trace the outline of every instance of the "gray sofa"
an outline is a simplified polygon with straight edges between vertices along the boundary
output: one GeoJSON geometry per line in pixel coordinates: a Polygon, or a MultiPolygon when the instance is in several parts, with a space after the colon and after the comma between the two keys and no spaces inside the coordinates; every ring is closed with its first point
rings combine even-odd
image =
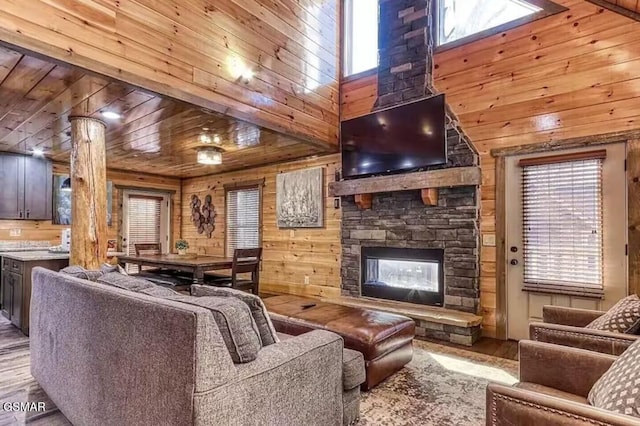
{"type": "Polygon", "coordinates": [[[361,354],[344,350],[341,337],[324,330],[284,339],[260,349],[254,361],[234,365],[211,311],[206,308],[136,293],[36,267],[33,273],[33,288],[31,304],[31,370],[34,377],[66,417],[75,425],[297,425],[341,425],[353,422],[358,416],[360,395],[359,386],[364,380],[364,368],[361,354]]]}

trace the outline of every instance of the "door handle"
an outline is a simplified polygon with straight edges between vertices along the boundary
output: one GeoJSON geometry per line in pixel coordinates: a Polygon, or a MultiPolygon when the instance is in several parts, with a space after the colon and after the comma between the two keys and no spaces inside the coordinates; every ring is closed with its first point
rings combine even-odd
{"type": "Polygon", "coordinates": [[[26,211],[26,218],[29,218],[30,214],[30,210],[28,208],[26,211]]]}
{"type": "Polygon", "coordinates": [[[519,263],[517,259],[511,259],[510,264],[514,266],[518,265],[518,263],[519,263]]]}
{"type": "Polygon", "coordinates": [[[21,209],[19,212],[19,218],[23,218],[23,212],[21,209]]]}

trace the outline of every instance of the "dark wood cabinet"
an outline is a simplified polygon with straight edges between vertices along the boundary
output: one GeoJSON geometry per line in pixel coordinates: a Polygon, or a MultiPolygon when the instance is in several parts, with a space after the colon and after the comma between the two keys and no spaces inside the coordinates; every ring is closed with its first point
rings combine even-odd
{"type": "Polygon", "coordinates": [[[34,267],[39,266],[57,271],[68,266],[68,259],[55,259],[20,261],[2,256],[1,260],[0,281],[1,308],[0,312],[3,316],[10,320],[12,324],[21,329],[24,334],[29,335],[29,319],[31,292],[31,272],[34,267]]]}
{"type": "Polygon", "coordinates": [[[0,189],[0,219],[50,220],[52,216],[52,181],[53,175],[51,162],[44,159],[21,155],[2,153],[0,157],[0,189]]]}
{"type": "Polygon", "coordinates": [[[0,219],[20,219],[24,208],[24,180],[25,176],[24,167],[24,156],[9,154],[0,154],[0,188],[3,188],[0,192],[0,219]]]}
{"type": "Polygon", "coordinates": [[[52,163],[44,159],[25,156],[24,202],[24,218],[34,220],[50,220],[52,217],[52,195],[53,185],[52,181],[53,177],[52,163]]]}

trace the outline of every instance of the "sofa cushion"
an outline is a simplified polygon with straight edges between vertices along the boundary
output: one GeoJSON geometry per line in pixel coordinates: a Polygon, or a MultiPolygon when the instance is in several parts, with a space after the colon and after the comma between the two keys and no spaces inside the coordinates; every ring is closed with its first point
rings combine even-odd
{"type": "Polygon", "coordinates": [[[76,278],[83,279],[95,282],[103,275],[103,271],[88,270],[80,266],[72,265],[73,266],[68,266],[60,270],[59,272],[72,276],[76,278]]]}
{"type": "Polygon", "coordinates": [[[111,272],[105,274],[98,278],[97,282],[108,285],[132,291],[138,291],[147,288],[153,287],[156,285],[146,280],[126,275],[121,274],[118,272],[111,272]]]}
{"type": "Polygon", "coordinates": [[[119,265],[112,265],[107,263],[103,263],[100,268],[100,271],[104,274],[112,272],[119,272],[119,265]]]}
{"type": "MultiPolygon", "coordinates": [[[[365,362],[362,353],[354,350],[343,348],[343,362],[342,366],[343,378],[343,390],[349,391],[355,388],[359,389],[360,385],[365,382],[366,378],[365,362]]],[[[277,335],[280,341],[289,339],[295,336],[278,332],[277,335]]]]}
{"type": "Polygon", "coordinates": [[[634,343],[614,361],[610,368],[599,378],[589,393],[588,398],[589,403],[596,407],[636,417],[640,417],[640,339],[634,343]]]}
{"type": "Polygon", "coordinates": [[[640,298],[635,294],[624,298],[619,301],[604,314],[588,324],[585,328],[624,333],[636,334],[640,327],[640,298]]]}
{"type": "Polygon", "coordinates": [[[277,342],[278,338],[274,327],[262,301],[258,296],[241,291],[229,288],[224,288],[201,285],[191,285],[191,295],[196,297],[207,296],[232,297],[240,300],[246,304],[249,308],[253,317],[259,332],[263,347],[277,342]]]}
{"type": "Polygon", "coordinates": [[[234,363],[245,363],[255,360],[259,351],[262,347],[259,333],[255,322],[247,305],[238,299],[227,297],[198,297],[182,295],[167,297],[168,300],[172,300],[206,308],[210,310],[219,329],[229,352],[234,363]]]}
{"type": "Polygon", "coordinates": [[[144,294],[151,296],[162,298],[172,297],[181,294],[169,288],[157,285],[141,289],[136,292],[144,294]]]}
{"type": "Polygon", "coordinates": [[[362,353],[349,349],[343,349],[343,390],[349,390],[358,387],[367,380],[364,366],[364,358],[362,353]]]}

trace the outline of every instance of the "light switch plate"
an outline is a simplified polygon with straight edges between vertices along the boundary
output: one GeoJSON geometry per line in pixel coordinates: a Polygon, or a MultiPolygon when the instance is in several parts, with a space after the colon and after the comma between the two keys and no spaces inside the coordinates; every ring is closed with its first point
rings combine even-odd
{"type": "Polygon", "coordinates": [[[21,229],[17,228],[10,230],[10,237],[20,237],[21,235],[21,229]]]}
{"type": "Polygon", "coordinates": [[[482,238],[482,242],[483,246],[495,247],[496,245],[496,238],[495,234],[483,234],[482,238]]]}

